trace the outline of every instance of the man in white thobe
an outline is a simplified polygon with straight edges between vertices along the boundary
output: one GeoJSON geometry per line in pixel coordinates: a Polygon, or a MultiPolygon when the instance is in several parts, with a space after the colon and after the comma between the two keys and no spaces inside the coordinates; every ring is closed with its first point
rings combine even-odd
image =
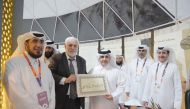
{"type": "Polygon", "coordinates": [[[42,33],[38,32],[29,32],[18,36],[17,40],[18,46],[12,57],[6,62],[5,74],[4,78],[4,82],[7,94],[10,101],[10,108],[15,109],[55,109],[55,91],[54,81],[51,72],[45,63],[39,59],[42,55],[44,46],[44,36],[42,33]]]}
{"type": "MultiPolygon", "coordinates": [[[[122,72],[125,79],[127,82],[129,80],[127,72],[128,73],[127,68],[128,70],[128,68],[127,64],[123,56],[121,55],[116,55],[116,64],[120,70],[122,72]]],[[[124,91],[120,96],[119,99],[119,103],[120,109],[125,109],[124,104],[127,98],[126,94],[125,93],[124,91]]]]}
{"type": "Polygon", "coordinates": [[[147,106],[153,107],[153,104],[157,104],[156,108],[157,107],[161,107],[161,109],[181,109],[182,95],[182,88],[181,84],[180,75],[177,65],[175,63],[174,53],[173,53],[172,49],[165,47],[158,47],[157,52],[155,58],[156,62],[153,64],[149,70],[149,71],[143,96],[144,105],[147,106]]]}
{"type": "Polygon", "coordinates": [[[123,56],[121,55],[116,55],[116,64],[120,70],[125,71],[123,72],[127,72],[127,64],[123,56]]]}
{"type": "Polygon", "coordinates": [[[90,109],[118,109],[119,105],[118,104],[119,97],[122,92],[124,91],[125,79],[120,71],[117,67],[113,56],[111,55],[111,51],[109,50],[100,50],[98,56],[98,62],[99,62],[97,66],[95,66],[92,72],[92,74],[104,74],[108,82],[108,86],[109,88],[110,94],[101,96],[98,96],[90,97],[90,109]]]}
{"type": "Polygon", "coordinates": [[[127,83],[125,91],[129,97],[128,96],[128,100],[134,99],[138,101],[141,105],[142,103],[142,97],[145,84],[148,72],[148,69],[151,63],[152,63],[152,59],[151,59],[149,51],[149,47],[145,45],[139,45],[136,50],[135,58],[129,63],[128,72],[129,79],[129,83],[127,83]]]}
{"type": "Polygon", "coordinates": [[[55,45],[53,41],[49,40],[44,41],[46,42],[46,44],[44,56],[44,61],[48,66],[50,63],[50,61],[53,55],[58,53],[55,45]]]}

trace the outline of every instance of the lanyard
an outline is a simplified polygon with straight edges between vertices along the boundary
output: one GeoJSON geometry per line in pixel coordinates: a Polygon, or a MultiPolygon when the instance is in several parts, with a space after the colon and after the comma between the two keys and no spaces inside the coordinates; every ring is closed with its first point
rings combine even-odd
{"type": "Polygon", "coordinates": [[[31,63],[29,59],[25,53],[23,53],[25,58],[27,61],[32,71],[32,72],[36,79],[40,87],[42,86],[41,81],[41,64],[39,60],[38,61],[39,65],[38,63],[39,67],[38,65],[38,70],[39,74],[38,72],[39,76],[37,76],[37,73],[31,63]]]}
{"type": "MultiPolygon", "coordinates": [[[[166,64],[162,74],[161,80],[161,84],[163,79],[163,78],[166,72],[166,69],[169,63],[167,61],[167,64],[166,64]]],[[[157,66],[155,78],[155,83],[157,80],[157,78],[158,74],[157,76],[158,72],[159,63],[158,62],[157,66]]],[[[156,82],[155,85],[157,85],[156,82]]]]}
{"type": "MultiPolygon", "coordinates": [[[[140,73],[144,72],[143,71],[143,69],[145,65],[147,58],[146,58],[141,69],[140,73]]],[[[136,75],[138,72],[137,71],[139,59],[137,59],[136,70],[136,75]]]]}

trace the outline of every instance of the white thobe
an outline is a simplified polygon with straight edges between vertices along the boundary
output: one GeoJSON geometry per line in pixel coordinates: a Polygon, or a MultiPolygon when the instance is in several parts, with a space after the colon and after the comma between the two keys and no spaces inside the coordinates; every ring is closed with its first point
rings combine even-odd
{"type": "Polygon", "coordinates": [[[148,58],[147,59],[145,58],[143,59],[137,58],[139,59],[136,59],[132,60],[130,64],[129,65],[128,69],[129,79],[129,83],[126,83],[125,93],[126,92],[130,93],[129,94],[129,99],[135,99],[140,100],[138,101],[142,103],[142,97],[143,93],[146,80],[148,72],[148,69],[150,65],[152,62],[152,60],[148,58]],[[145,59],[147,60],[145,62],[145,59]],[[144,63],[144,67],[143,65],[144,63]]]}
{"type": "Polygon", "coordinates": [[[162,109],[181,109],[182,95],[182,89],[180,77],[180,74],[176,65],[177,64],[169,63],[167,67],[166,68],[166,63],[168,62],[160,63],[159,61],[159,67],[158,64],[158,62],[155,62],[151,67],[149,70],[149,71],[143,96],[143,101],[145,101],[149,102],[149,106],[151,104],[150,101],[152,98],[155,103],[160,105],[162,109]],[[164,76],[162,76],[164,71],[165,68],[165,72],[164,76]],[[157,69],[157,65],[158,67],[158,71],[157,69]],[[157,72],[156,74],[156,70],[157,72]],[[157,76],[157,80],[156,78],[157,76]]]}
{"type": "MultiPolygon", "coordinates": [[[[51,72],[47,66],[43,61],[39,61],[41,62],[41,82],[42,86],[39,85],[28,63],[24,57],[23,55],[22,55],[11,58],[9,61],[7,61],[6,65],[4,81],[6,90],[11,104],[11,108],[14,109],[55,109],[55,87],[54,80],[52,76],[51,72]],[[37,94],[42,93],[40,92],[46,91],[49,104],[49,106],[50,107],[46,108],[41,107],[39,103],[38,104],[38,99],[37,94]]],[[[37,59],[35,59],[27,55],[32,65],[37,72],[38,70],[38,64],[39,66],[37,59]]]]}
{"type": "Polygon", "coordinates": [[[128,64],[125,62],[122,66],[118,65],[117,64],[118,69],[119,69],[127,74],[128,64]]]}
{"type": "MultiPolygon", "coordinates": [[[[123,64],[122,66],[118,66],[118,67],[121,72],[122,74],[123,72],[123,76],[126,82],[126,84],[129,83],[129,79],[128,68],[127,63],[123,64]]],[[[127,99],[127,97],[125,91],[122,91],[124,92],[120,95],[119,100],[119,104],[124,104],[124,103],[127,99]]]]}
{"type": "Polygon", "coordinates": [[[125,79],[123,77],[122,73],[120,73],[119,69],[115,68],[107,67],[105,67],[98,66],[94,68],[92,74],[104,74],[108,82],[108,85],[111,96],[112,94],[113,100],[114,101],[108,100],[104,97],[106,96],[98,96],[90,97],[90,109],[118,109],[118,102],[120,94],[124,91],[125,79]]]}

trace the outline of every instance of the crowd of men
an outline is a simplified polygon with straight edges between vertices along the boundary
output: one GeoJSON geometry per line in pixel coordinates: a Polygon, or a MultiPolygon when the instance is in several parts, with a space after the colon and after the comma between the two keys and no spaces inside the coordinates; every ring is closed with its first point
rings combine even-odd
{"type": "MultiPolygon", "coordinates": [[[[76,84],[76,74],[87,74],[86,67],[86,62],[84,58],[78,55],[79,42],[77,38],[73,37],[69,37],[64,40],[65,52],[61,53],[57,52],[54,42],[45,39],[45,37],[43,33],[32,31],[18,36],[17,40],[18,46],[10,59],[6,62],[4,82],[11,109],[88,109],[88,107],[85,108],[85,97],[77,97],[76,84]]],[[[93,74],[104,74],[107,81],[110,93],[106,95],[94,96],[89,97],[89,109],[126,109],[137,105],[139,109],[143,108],[164,109],[181,109],[182,97],[182,89],[179,70],[176,64],[174,52],[172,49],[165,46],[158,47],[155,54],[154,60],[150,57],[149,47],[145,45],[140,45],[135,49],[136,53],[132,61],[126,63],[122,55],[113,56],[112,51],[104,49],[97,51],[97,63],[90,72],[93,74]]]]}

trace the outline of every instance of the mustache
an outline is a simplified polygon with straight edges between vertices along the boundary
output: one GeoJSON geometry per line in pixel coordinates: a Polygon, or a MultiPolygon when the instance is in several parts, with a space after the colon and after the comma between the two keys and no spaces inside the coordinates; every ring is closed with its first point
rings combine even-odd
{"type": "Polygon", "coordinates": [[[34,48],[34,50],[43,50],[43,48],[41,47],[37,47],[39,48],[34,48]]]}
{"type": "Polygon", "coordinates": [[[159,56],[159,58],[165,58],[165,56],[159,56]]]}

